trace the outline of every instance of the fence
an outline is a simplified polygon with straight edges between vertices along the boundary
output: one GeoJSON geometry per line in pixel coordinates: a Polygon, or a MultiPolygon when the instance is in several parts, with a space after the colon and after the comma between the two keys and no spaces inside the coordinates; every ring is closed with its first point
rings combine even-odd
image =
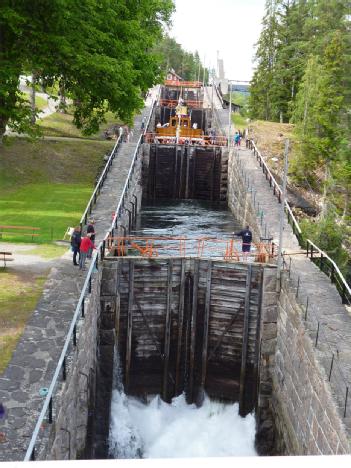
{"type": "MultiPolygon", "coordinates": [[[[45,419],[47,419],[49,425],[53,423],[55,411],[54,400],[56,392],[61,381],[65,382],[68,377],[68,367],[67,365],[69,356],[77,349],[78,343],[77,335],[79,330],[79,320],[84,319],[85,313],[85,304],[86,296],[92,292],[92,281],[94,276],[98,270],[100,262],[104,259],[106,242],[109,237],[113,236],[118,224],[118,218],[120,217],[134,171],[139,155],[140,147],[143,141],[143,135],[141,135],[138,141],[124,187],[116,208],[114,217],[110,228],[94,253],[86,277],[65,341],[64,345],[51,382],[41,411],[35,426],[24,460],[25,461],[35,460],[36,443],[45,419]]],[[[96,199],[106,178],[108,172],[117,153],[117,150],[120,144],[120,140],[118,140],[107,162],[103,172],[88,203],[87,207],[81,219],[81,224],[86,223],[88,214],[92,212],[92,206],[96,203],[96,199]]],[[[154,101],[145,128],[149,126],[155,103],[154,101]]]]}

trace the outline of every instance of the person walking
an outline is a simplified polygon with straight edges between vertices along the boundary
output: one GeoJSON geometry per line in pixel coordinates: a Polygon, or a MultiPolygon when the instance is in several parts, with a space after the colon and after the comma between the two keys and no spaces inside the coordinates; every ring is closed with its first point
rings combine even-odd
{"type": "Polygon", "coordinates": [[[79,264],[77,261],[77,254],[78,254],[80,259],[80,254],[81,234],[81,230],[80,226],[76,226],[78,227],[75,227],[73,233],[71,237],[71,246],[73,253],[73,265],[78,266],[79,264]]]}
{"type": "MultiPolygon", "coordinates": [[[[87,234],[90,234],[90,238],[93,244],[95,243],[95,221],[94,219],[90,219],[87,226],[87,234]]],[[[88,258],[91,258],[92,254],[92,249],[90,249],[88,253],[88,258]]]]}
{"type": "Polygon", "coordinates": [[[240,145],[240,136],[239,132],[236,132],[234,138],[234,145],[235,147],[239,147],[240,145]]]}
{"type": "Polygon", "coordinates": [[[90,238],[91,234],[87,234],[87,236],[82,238],[81,241],[80,248],[79,269],[81,270],[85,270],[85,263],[88,256],[88,253],[91,248],[91,250],[96,249],[96,248],[90,238]]]}
{"type": "Polygon", "coordinates": [[[242,252],[250,252],[251,248],[252,237],[252,233],[249,227],[249,225],[247,225],[246,228],[240,231],[236,232],[233,233],[234,236],[237,236],[242,238],[242,252]]]}

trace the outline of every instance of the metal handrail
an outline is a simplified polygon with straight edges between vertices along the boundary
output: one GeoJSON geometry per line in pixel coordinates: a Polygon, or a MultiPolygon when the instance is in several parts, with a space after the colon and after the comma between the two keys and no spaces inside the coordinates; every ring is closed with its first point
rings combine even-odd
{"type": "MultiPolygon", "coordinates": [[[[322,260],[326,259],[330,262],[331,266],[331,273],[330,278],[333,283],[335,279],[335,274],[336,274],[340,283],[336,285],[339,286],[341,290],[340,292],[342,299],[342,301],[345,305],[346,303],[351,305],[351,289],[340,270],[335,261],[328,256],[328,254],[323,251],[315,244],[309,239],[306,239],[306,252],[307,256],[313,261],[313,256],[315,249],[320,255],[322,260]]],[[[323,271],[321,263],[318,267],[323,271]]]]}
{"type": "MultiPolygon", "coordinates": [[[[254,154],[259,162],[260,165],[263,169],[266,178],[269,182],[271,187],[273,187],[273,192],[277,197],[281,204],[282,191],[279,185],[275,179],[268,166],[264,160],[260,152],[252,140],[248,140],[249,147],[254,151],[254,154]]],[[[292,225],[294,233],[298,238],[301,242],[302,235],[302,231],[295,217],[287,200],[285,200],[285,209],[288,215],[288,221],[292,220],[292,225]]]]}
{"type": "Polygon", "coordinates": [[[224,100],[223,102],[223,97],[218,87],[217,86],[216,84],[215,87],[215,88],[217,96],[219,99],[222,105],[223,108],[224,100]]]}
{"type": "MultiPolygon", "coordinates": [[[[138,153],[140,146],[143,141],[143,134],[139,138],[122,192],[116,208],[114,217],[110,228],[107,232],[104,238],[99,244],[96,251],[93,254],[91,263],[72,319],[59,360],[56,367],[55,372],[50,384],[49,389],[35,427],[25,456],[24,461],[35,460],[35,446],[38,435],[47,412],[52,406],[52,400],[54,395],[54,391],[58,382],[59,375],[65,363],[67,352],[73,335],[73,345],[76,346],[75,342],[76,338],[75,336],[77,323],[81,313],[83,317],[85,294],[91,292],[91,284],[93,272],[97,269],[99,262],[103,260],[105,251],[105,246],[106,240],[117,226],[117,219],[120,213],[126,192],[129,187],[129,179],[133,172],[138,153]]],[[[153,101],[148,119],[145,128],[147,129],[151,119],[155,104],[155,101],[153,101]]],[[[88,211],[89,206],[93,199],[93,195],[89,201],[86,209],[82,218],[88,211]]],[[[110,157],[106,164],[105,169],[111,162],[112,152],[110,157]]],[[[117,142],[113,151],[117,149],[117,142]]],[[[109,171],[104,171],[105,175],[109,171]]],[[[97,192],[95,188],[94,194],[97,192]]],[[[102,175],[99,180],[102,180],[102,175]]]]}
{"type": "Polygon", "coordinates": [[[90,215],[92,211],[92,206],[96,203],[97,197],[101,190],[101,188],[111,167],[113,160],[115,157],[122,140],[122,136],[119,136],[116,142],[106,163],[103,171],[87,204],[87,206],[81,218],[80,223],[81,229],[83,225],[87,223],[88,211],[90,215]]]}

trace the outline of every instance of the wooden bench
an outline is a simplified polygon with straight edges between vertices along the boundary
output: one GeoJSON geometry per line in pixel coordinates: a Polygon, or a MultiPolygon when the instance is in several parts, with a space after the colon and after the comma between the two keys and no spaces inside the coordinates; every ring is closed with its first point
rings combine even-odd
{"type": "Polygon", "coordinates": [[[6,267],[6,262],[12,261],[15,259],[11,258],[12,256],[12,252],[0,252],[0,260],[3,261],[3,266],[6,267]]]}
{"type": "Polygon", "coordinates": [[[34,237],[39,237],[39,233],[35,232],[40,230],[41,229],[37,227],[27,226],[8,226],[0,225],[0,239],[2,239],[4,235],[16,236],[31,236],[33,241],[34,237]]]}

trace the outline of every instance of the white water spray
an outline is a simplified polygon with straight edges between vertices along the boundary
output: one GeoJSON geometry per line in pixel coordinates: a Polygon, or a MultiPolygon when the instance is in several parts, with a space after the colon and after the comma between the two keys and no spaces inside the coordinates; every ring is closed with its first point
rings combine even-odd
{"type": "Polygon", "coordinates": [[[184,395],[174,398],[171,404],[164,403],[159,396],[155,396],[146,404],[134,398],[127,397],[122,390],[114,390],[112,399],[110,436],[109,438],[110,456],[114,458],[165,458],[250,456],[257,455],[254,448],[255,428],[255,418],[251,414],[243,418],[238,415],[238,404],[223,404],[211,401],[206,397],[203,404],[200,408],[186,403],[184,395]]]}

